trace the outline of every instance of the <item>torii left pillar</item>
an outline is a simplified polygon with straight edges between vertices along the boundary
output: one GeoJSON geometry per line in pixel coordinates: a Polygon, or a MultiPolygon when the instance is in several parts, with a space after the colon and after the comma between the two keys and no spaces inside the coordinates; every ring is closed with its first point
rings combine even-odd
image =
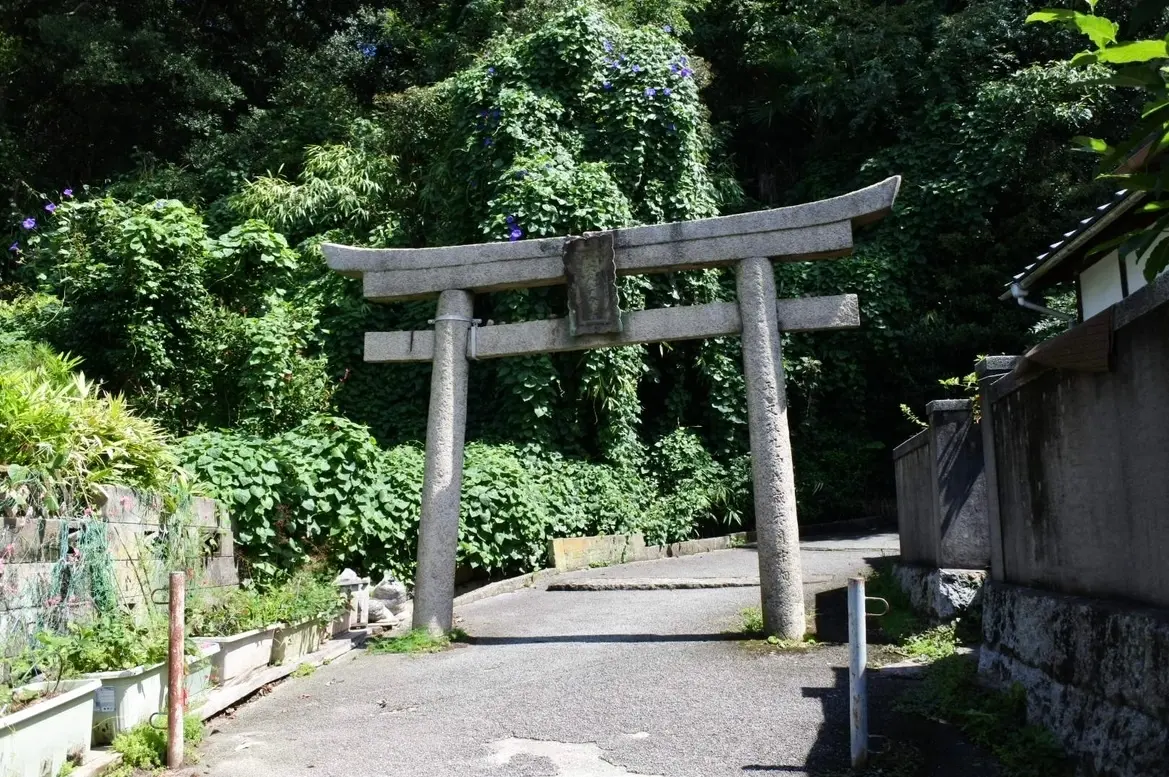
{"type": "Polygon", "coordinates": [[[465,440],[469,364],[466,351],[467,333],[472,321],[473,297],[468,291],[448,290],[440,293],[434,325],[434,350],[426,446],[412,627],[436,634],[450,632],[453,621],[453,606],[460,511],[460,500],[465,440]]]}

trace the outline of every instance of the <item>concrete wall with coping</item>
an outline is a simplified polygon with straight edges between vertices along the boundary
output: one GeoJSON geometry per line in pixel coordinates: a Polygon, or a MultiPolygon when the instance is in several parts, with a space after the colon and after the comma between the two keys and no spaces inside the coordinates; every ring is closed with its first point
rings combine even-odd
{"type": "Polygon", "coordinates": [[[1091,373],[1050,370],[1029,378],[1007,377],[990,387],[998,501],[996,514],[1002,564],[995,578],[1064,593],[1123,599],[1151,606],[1169,607],[1169,481],[1165,474],[1169,439],[1169,294],[1169,278],[1163,278],[1126,299],[1114,308],[1113,369],[1107,373],[1091,373]]]}
{"type": "Polygon", "coordinates": [[[986,569],[989,565],[990,555],[986,481],[984,474],[983,440],[979,425],[974,422],[972,400],[941,400],[927,404],[927,428],[895,449],[894,456],[902,561],[930,568],[986,569]]]}

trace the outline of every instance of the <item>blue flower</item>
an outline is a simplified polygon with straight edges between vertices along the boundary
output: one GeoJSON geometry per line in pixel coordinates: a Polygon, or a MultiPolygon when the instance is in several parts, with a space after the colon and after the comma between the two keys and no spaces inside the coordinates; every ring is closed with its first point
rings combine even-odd
{"type": "Polygon", "coordinates": [[[612,85],[610,81],[604,81],[602,85],[603,89],[608,90],[612,89],[612,85]]]}
{"type": "Polygon", "coordinates": [[[487,69],[487,73],[490,75],[494,75],[496,71],[494,67],[490,65],[487,69]]]}
{"type": "Polygon", "coordinates": [[[663,31],[668,34],[672,33],[674,31],[673,30],[672,26],[667,24],[663,27],[663,31]]]}
{"type": "Polygon", "coordinates": [[[483,140],[483,145],[486,147],[493,145],[493,140],[489,137],[485,137],[483,140]]]}
{"type": "Polygon", "coordinates": [[[622,67],[618,61],[614,60],[608,65],[613,69],[618,70],[622,67]]]}
{"type": "Polygon", "coordinates": [[[645,96],[650,97],[655,97],[657,90],[653,87],[647,87],[645,90],[645,96]]]}
{"type": "Polygon", "coordinates": [[[73,190],[70,188],[66,188],[62,193],[65,198],[73,198],[73,190]]]}
{"type": "Polygon", "coordinates": [[[670,87],[666,87],[662,90],[664,94],[664,95],[669,96],[672,94],[672,90],[670,87]]]}
{"type": "Polygon", "coordinates": [[[43,208],[50,214],[54,213],[57,208],[56,204],[49,202],[43,208]]]}
{"type": "Polygon", "coordinates": [[[609,40],[605,39],[603,43],[604,50],[607,52],[612,52],[613,48],[612,44],[609,40]]]}
{"type": "Polygon", "coordinates": [[[635,64],[631,66],[631,70],[634,74],[635,73],[641,72],[642,68],[639,65],[635,64]]]}
{"type": "Polygon", "coordinates": [[[522,230],[517,226],[513,226],[509,233],[509,241],[514,242],[520,239],[523,235],[522,230]]]}
{"type": "Polygon", "coordinates": [[[684,78],[688,78],[692,75],[693,71],[688,67],[683,67],[680,72],[680,75],[684,78]]]}
{"type": "Polygon", "coordinates": [[[9,248],[9,252],[20,252],[20,246],[18,242],[14,242],[9,248]]]}
{"type": "Polygon", "coordinates": [[[509,226],[514,227],[516,223],[516,217],[510,214],[505,217],[505,221],[509,226]]]}
{"type": "Polygon", "coordinates": [[[359,49],[362,55],[368,58],[375,56],[378,47],[374,44],[368,43],[360,46],[359,49]]]}
{"type": "Polygon", "coordinates": [[[670,64],[670,71],[676,74],[680,71],[681,67],[678,62],[674,62],[670,64]]]}
{"type": "Polygon", "coordinates": [[[37,224],[36,219],[31,217],[26,219],[21,223],[22,227],[26,230],[31,230],[36,228],[37,224]]]}

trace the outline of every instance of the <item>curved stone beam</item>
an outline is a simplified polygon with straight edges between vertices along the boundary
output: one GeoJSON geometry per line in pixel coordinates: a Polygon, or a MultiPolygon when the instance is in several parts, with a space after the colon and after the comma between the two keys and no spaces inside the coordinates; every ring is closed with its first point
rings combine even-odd
{"type": "MultiPolygon", "coordinates": [[[[890,212],[901,182],[899,175],[874,185],[834,198],[793,206],[700,220],[616,229],[613,233],[618,274],[624,275],[718,267],[749,257],[765,256],[782,261],[801,261],[838,257],[851,253],[853,228],[878,220],[890,212]]],[[[386,301],[429,296],[450,288],[480,292],[566,283],[562,255],[567,237],[414,249],[367,249],[324,243],[321,248],[331,269],[364,279],[364,295],[371,300],[386,301]]]]}

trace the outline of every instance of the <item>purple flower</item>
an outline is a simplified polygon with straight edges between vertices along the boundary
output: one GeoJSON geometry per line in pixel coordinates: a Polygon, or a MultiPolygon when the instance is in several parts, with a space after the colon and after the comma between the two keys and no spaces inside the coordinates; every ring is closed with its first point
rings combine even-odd
{"type": "Polygon", "coordinates": [[[9,248],[9,252],[19,252],[20,246],[18,242],[14,242],[9,248]]]}
{"type": "Polygon", "coordinates": [[[518,240],[522,237],[523,233],[521,229],[517,226],[513,226],[509,233],[509,241],[514,242],[518,240]]]}
{"type": "Polygon", "coordinates": [[[609,65],[611,68],[616,70],[620,70],[621,66],[619,62],[615,60],[611,62],[610,61],[609,65]]]}
{"type": "Polygon", "coordinates": [[[612,85],[610,81],[604,81],[602,85],[603,89],[608,90],[612,89],[612,85]]]}
{"type": "Polygon", "coordinates": [[[367,58],[375,56],[377,49],[376,45],[372,44],[363,44],[359,49],[362,54],[367,58]]]}
{"type": "Polygon", "coordinates": [[[644,92],[646,96],[651,98],[655,96],[657,91],[654,87],[647,87],[644,92]]]}
{"type": "Polygon", "coordinates": [[[31,217],[25,219],[22,223],[22,227],[26,230],[31,230],[36,228],[37,224],[36,219],[31,217]]]}
{"type": "Polygon", "coordinates": [[[688,78],[692,75],[693,71],[688,67],[683,67],[680,72],[680,75],[684,78],[688,78]]]}
{"type": "Polygon", "coordinates": [[[672,90],[670,87],[666,87],[662,90],[664,94],[664,95],[669,96],[672,94],[672,90]]]}
{"type": "Polygon", "coordinates": [[[672,26],[667,24],[663,27],[663,31],[668,34],[672,33],[674,31],[673,30],[672,26]]]}
{"type": "Polygon", "coordinates": [[[633,73],[637,73],[641,72],[642,68],[639,65],[635,64],[631,66],[631,70],[633,73]]]}
{"type": "Polygon", "coordinates": [[[490,75],[494,75],[496,71],[494,67],[493,66],[489,66],[486,72],[490,75]]]}
{"type": "Polygon", "coordinates": [[[73,190],[70,188],[66,188],[62,193],[65,198],[73,198],[73,190]]]}
{"type": "Polygon", "coordinates": [[[54,213],[57,208],[56,204],[49,202],[44,206],[44,210],[51,214],[54,213]]]}
{"type": "Polygon", "coordinates": [[[670,71],[676,74],[680,71],[681,67],[679,63],[675,62],[670,64],[670,71]]]}
{"type": "Polygon", "coordinates": [[[612,44],[609,40],[605,39],[603,43],[604,50],[607,52],[612,52],[613,48],[612,44]]]}
{"type": "Polygon", "coordinates": [[[516,216],[508,214],[505,218],[505,222],[510,226],[514,228],[516,223],[516,216]]]}

